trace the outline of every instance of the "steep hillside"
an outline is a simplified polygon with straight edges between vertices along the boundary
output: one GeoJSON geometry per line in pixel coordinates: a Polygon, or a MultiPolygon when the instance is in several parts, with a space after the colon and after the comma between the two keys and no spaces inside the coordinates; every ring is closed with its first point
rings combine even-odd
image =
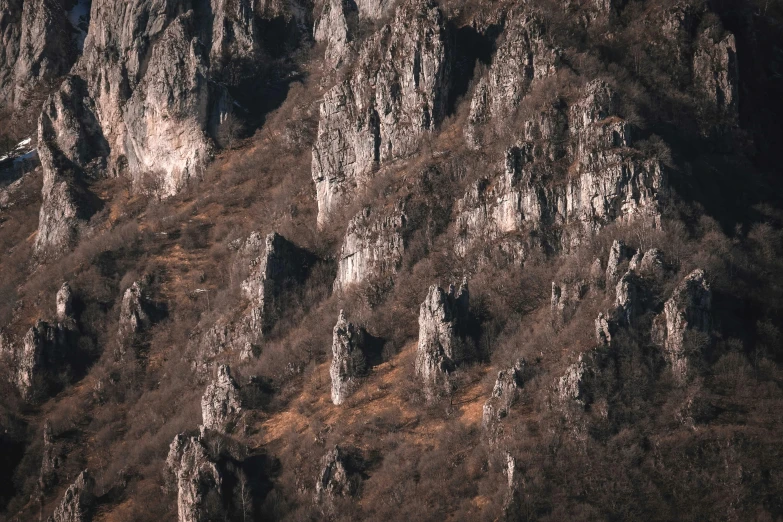
{"type": "Polygon", "coordinates": [[[169,520],[767,520],[783,519],[783,287],[783,177],[783,3],[776,0],[459,0],[132,0],[0,0],[0,241],[0,519],[63,522],[169,520]]]}

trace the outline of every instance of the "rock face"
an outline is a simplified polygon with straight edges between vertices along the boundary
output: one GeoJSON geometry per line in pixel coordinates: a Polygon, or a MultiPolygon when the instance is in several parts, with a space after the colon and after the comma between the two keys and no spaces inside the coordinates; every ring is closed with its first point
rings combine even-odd
{"type": "Polygon", "coordinates": [[[536,17],[518,12],[511,13],[488,74],[479,80],[471,103],[469,120],[466,135],[469,143],[477,147],[479,144],[475,135],[477,125],[486,123],[494,117],[503,118],[511,116],[525,95],[529,92],[532,82],[550,76],[555,72],[560,61],[561,50],[552,47],[546,38],[544,26],[536,17]]]}
{"type": "MultiPolygon", "coordinates": [[[[213,140],[233,106],[224,81],[226,66],[253,67],[259,55],[262,35],[256,24],[255,2],[251,0],[198,2],[187,1],[163,4],[150,0],[135,0],[121,4],[108,0],[92,0],[89,25],[82,56],[73,67],[59,90],[45,103],[39,122],[39,146],[45,178],[39,236],[36,245],[39,254],[61,250],[72,244],[74,230],[86,217],[85,201],[71,193],[78,189],[89,192],[88,185],[93,179],[107,175],[122,175],[130,178],[136,188],[162,196],[172,195],[201,173],[213,150],[213,140]]],[[[28,3],[60,3],[47,0],[28,3]]]]}
{"type": "Polygon", "coordinates": [[[347,60],[351,51],[350,44],[351,40],[346,15],[347,11],[351,8],[350,3],[343,0],[326,0],[314,28],[314,37],[316,42],[326,42],[325,57],[325,65],[337,69],[347,60]]]}
{"type": "Polygon", "coordinates": [[[86,470],[81,472],[77,479],[67,490],[60,504],[55,510],[53,514],[48,520],[48,522],[89,522],[92,518],[92,510],[95,499],[93,491],[94,487],[94,480],[86,470]]]}
{"type": "Polygon", "coordinates": [[[370,179],[375,168],[394,159],[405,157],[416,150],[423,136],[431,132],[445,116],[448,93],[449,63],[447,49],[447,37],[443,16],[437,7],[428,0],[408,0],[398,10],[394,19],[366,41],[360,50],[351,76],[327,92],[321,105],[318,135],[313,148],[312,175],[316,185],[319,212],[318,221],[322,226],[333,209],[339,206],[370,179]]]}
{"type": "Polygon", "coordinates": [[[524,379],[525,362],[521,359],[511,368],[499,371],[495,385],[493,389],[491,397],[486,401],[483,407],[482,426],[486,429],[492,429],[493,425],[507,416],[510,409],[517,400],[520,392],[524,384],[524,379]]]}
{"type": "Polygon", "coordinates": [[[548,247],[557,250],[567,250],[609,223],[643,220],[656,224],[660,216],[660,205],[666,194],[667,181],[663,167],[657,160],[646,158],[631,147],[630,126],[616,115],[616,97],[611,87],[603,81],[594,81],[585,86],[582,98],[569,107],[554,106],[529,122],[524,131],[526,136],[519,144],[507,150],[500,175],[477,181],[457,204],[456,229],[457,233],[456,250],[462,257],[474,247],[499,242],[518,259],[523,257],[532,240],[540,231],[550,238],[548,247]],[[566,158],[572,163],[571,172],[561,180],[552,172],[551,161],[566,158]]]}
{"type": "Polygon", "coordinates": [[[48,420],[44,423],[43,436],[43,454],[39,479],[39,486],[44,493],[49,490],[57,481],[57,471],[61,464],[61,449],[55,440],[51,424],[48,420]]]}
{"type": "Polygon", "coordinates": [[[66,281],[62,286],[56,295],[56,313],[57,321],[63,323],[74,320],[73,301],[73,294],[70,286],[66,281]]]}
{"type": "Polygon", "coordinates": [[[188,436],[180,433],[171,443],[167,460],[167,467],[174,477],[178,493],[177,500],[179,522],[206,522],[223,518],[223,503],[220,497],[220,492],[222,484],[222,477],[217,465],[211,457],[201,436],[188,436]]]}
{"type": "Polygon", "coordinates": [[[367,360],[365,354],[367,335],[363,328],[357,326],[347,321],[342,309],[333,331],[332,360],[330,368],[330,374],[332,382],[331,394],[332,402],[336,405],[341,405],[353,392],[358,385],[357,380],[365,374],[367,367],[367,360]]]}
{"type": "Polygon", "coordinates": [[[735,38],[733,34],[716,35],[714,30],[708,30],[702,33],[697,41],[693,61],[694,82],[696,87],[708,102],[709,108],[719,118],[725,122],[735,122],[738,116],[738,92],[739,76],[735,38]]]}
{"type": "Polygon", "coordinates": [[[607,264],[606,273],[606,282],[607,288],[613,287],[617,282],[622,272],[623,274],[621,265],[631,257],[632,253],[622,240],[614,240],[610,252],[607,264]]]}
{"type": "Polygon", "coordinates": [[[251,262],[252,274],[241,284],[243,293],[251,301],[251,309],[248,319],[250,329],[255,332],[266,333],[272,328],[282,312],[281,296],[284,292],[304,282],[316,257],[276,233],[271,233],[266,237],[264,253],[251,262]]]}
{"type": "Polygon", "coordinates": [[[120,355],[124,355],[128,347],[132,345],[136,340],[137,336],[149,327],[151,323],[150,317],[147,311],[149,306],[148,298],[146,294],[146,284],[144,280],[135,282],[124,292],[121,304],[118,331],[118,339],[120,355]]]}
{"type": "Polygon", "coordinates": [[[67,357],[69,349],[68,332],[61,324],[52,324],[39,320],[24,336],[21,349],[17,354],[16,367],[16,385],[23,397],[30,399],[44,382],[46,371],[56,370],[67,357]]]}
{"type": "Polygon", "coordinates": [[[557,324],[566,322],[572,314],[575,307],[587,293],[589,287],[585,281],[580,280],[578,281],[558,283],[553,282],[550,304],[553,322],[557,324]]]}
{"type": "Polygon", "coordinates": [[[400,268],[405,247],[404,235],[407,223],[407,216],[401,208],[387,214],[377,215],[368,207],[350,221],[339,256],[337,275],[334,285],[335,290],[344,290],[351,285],[373,280],[383,280],[392,276],[400,268]]]}
{"type": "Polygon", "coordinates": [[[205,428],[225,433],[233,430],[239,419],[242,411],[239,388],[231,375],[229,365],[219,365],[216,378],[207,388],[201,400],[202,414],[202,423],[205,428]]]}
{"type": "Polygon", "coordinates": [[[671,298],[664,304],[664,312],[657,318],[653,327],[653,339],[663,346],[665,355],[671,366],[676,381],[682,384],[686,380],[691,363],[702,357],[700,351],[703,347],[703,339],[696,339],[694,343],[687,343],[687,334],[694,333],[709,335],[711,328],[711,306],[712,294],[703,269],[697,269],[687,276],[675,289],[671,298]]]}
{"type": "Polygon", "coordinates": [[[466,350],[465,333],[469,315],[469,294],[467,285],[464,281],[458,292],[452,284],[447,292],[436,285],[431,286],[425,301],[420,305],[419,326],[419,337],[415,365],[415,371],[424,381],[430,395],[434,389],[458,364],[472,356],[466,350]]]}
{"type": "Polygon", "coordinates": [[[46,0],[6,0],[0,4],[0,25],[3,29],[2,44],[0,51],[0,104],[7,108],[20,108],[27,102],[26,97],[40,88],[45,90],[59,77],[67,73],[80,51],[82,24],[86,22],[83,17],[89,17],[89,4],[86,13],[80,8],[83,2],[46,0]]]}
{"type": "Polygon", "coordinates": [[[327,453],[321,460],[321,470],[317,479],[315,489],[315,499],[316,503],[326,503],[339,497],[344,497],[353,495],[357,489],[358,478],[351,468],[346,451],[336,445],[335,448],[327,453]]]}

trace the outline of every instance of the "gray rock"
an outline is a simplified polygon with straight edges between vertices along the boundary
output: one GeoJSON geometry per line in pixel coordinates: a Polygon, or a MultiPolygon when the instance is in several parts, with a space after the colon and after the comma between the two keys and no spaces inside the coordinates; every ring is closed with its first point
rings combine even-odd
{"type": "Polygon", "coordinates": [[[310,268],[315,261],[315,256],[292,243],[279,234],[274,232],[266,236],[264,253],[251,261],[251,274],[241,285],[242,291],[251,304],[251,310],[247,319],[250,330],[262,334],[271,330],[282,312],[280,298],[284,292],[304,283],[310,268]]]}
{"type": "Polygon", "coordinates": [[[352,75],[326,93],[321,106],[318,133],[313,149],[312,176],[315,182],[319,212],[318,223],[323,226],[332,211],[367,184],[377,167],[392,160],[405,157],[417,150],[423,137],[431,132],[445,116],[448,90],[449,62],[447,52],[447,33],[442,14],[436,6],[427,0],[408,0],[398,9],[394,21],[384,26],[361,46],[352,75]]]}
{"type": "Polygon", "coordinates": [[[355,390],[358,385],[358,380],[366,373],[367,361],[365,354],[367,335],[363,328],[357,326],[347,321],[342,309],[333,331],[332,359],[330,367],[330,374],[332,382],[331,394],[332,402],[336,405],[341,405],[355,390]]]}
{"type": "Polygon", "coordinates": [[[55,440],[51,424],[47,419],[44,424],[43,435],[43,453],[39,479],[39,486],[44,493],[48,491],[57,483],[57,471],[60,467],[62,462],[62,448],[55,440]]]}
{"type": "Polygon", "coordinates": [[[665,269],[665,262],[663,253],[658,249],[649,249],[644,255],[639,266],[640,273],[657,277],[661,276],[665,269]]]}
{"type": "Polygon", "coordinates": [[[511,368],[499,371],[491,396],[485,403],[483,407],[482,426],[488,430],[492,429],[494,425],[508,415],[509,410],[518,399],[520,391],[524,384],[524,378],[525,364],[524,360],[520,360],[511,368]]]}
{"type": "Polygon", "coordinates": [[[588,284],[582,280],[558,283],[553,282],[550,302],[550,306],[553,322],[557,324],[562,323],[568,320],[577,304],[582,300],[589,288],[588,284]]]}
{"type": "Polygon", "coordinates": [[[694,86],[707,101],[711,110],[726,123],[733,123],[737,121],[738,115],[738,98],[739,75],[735,37],[730,33],[717,35],[713,29],[707,29],[697,38],[693,61],[694,86]]]}
{"type": "Polygon", "coordinates": [[[61,502],[55,510],[53,514],[48,518],[48,522],[89,522],[92,518],[92,511],[95,503],[94,488],[94,480],[86,470],[80,473],[76,480],[66,491],[61,502]]]}
{"type": "Polygon", "coordinates": [[[620,277],[622,264],[630,258],[633,254],[633,250],[628,248],[622,240],[614,240],[610,252],[607,264],[606,273],[606,283],[607,289],[614,287],[620,277]]]}
{"type": "Polygon", "coordinates": [[[212,459],[201,435],[191,436],[180,434],[175,437],[170,446],[167,461],[167,468],[174,478],[177,492],[178,522],[209,522],[213,520],[221,520],[225,514],[221,497],[222,476],[216,462],[212,459]]]}
{"type": "Polygon", "coordinates": [[[140,280],[135,282],[129,287],[124,292],[121,304],[118,328],[118,340],[120,356],[124,355],[128,348],[132,346],[137,339],[139,334],[143,333],[151,324],[151,319],[148,310],[150,305],[148,297],[146,294],[146,280],[140,280]]]}
{"type": "Polygon", "coordinates": [[[207,388],[201,400],[202,416],[202,423],[205,428],[224,433],[231,432],[239,421],[242,411],[239,388],[231,375],[229,365],[219,365],[217,372],[217,377],[207,388]]]}
{"type": "Polygon", "coordinates": [[[314,28],[314,37],[317,42],[325,42],[326,46],[324,59],[327,66],[336,69],[343,65],[352,51],[350,44],[352,39],[350,35],[346,18],[346,13],[350,7],[349,3],[344,0],[326,0],[314,28]]]}
{"type": "Polygon", "coordinates": [[[66,328],[59,324],[52,324],[39,320],[24,336],[21,348],[16,355],[16,385],[23,397],[30,400],[39,391],[39,385],[43,385],[47,371],[56,369],[67,356],[70,347],[68,341],[66,328]]]}
{"type": "Polygon", "coordinates": [[[469,294],[466,281],[464,282],[458,292],[452,284],[447,292],[436,285],[431,286],[425,301],[420,305],[419,326],[419,335],[415,366],[415,371],[424,381],[428,396],[433,394],[437,386],[447,379],[448,375],[459,364],[470,357],[465,340],[465,329],[469,314],[469,294]]]}
{"type": "Polygon", "coordinates": [[[75,320],[74,319],[73,302],[73,296],[71,288],[69,284],[65,282],[57,293],[56,298],[56,313],[57,321],[63,323],[75,320]]]}
{"type": "Polygon", "coordinates": [[[687,276],[675,289],[670,299],[665,303],[663,312],[656,320],[653,327],[653,339],[663,347],[665,356],[670,364],[676,382],[682,383],[686,381],[691,366],[702,357],[701,351],[711,331],[711,306],[712,296],[710,287],[703,270],[697,269],[687,276]],[[695,338],[696,346],[690,346],[686,341],[688,333],[698,333],[706,337],[695,338]]]}
{"type": "Polygon", "coordinates": [[[402,208],[395,208],[391,213],[378,214],[367,207],[350,221],[348,226],[338,258],[337,276],[334,285],[335,291],[345,290],[350,286],[368,281],[385,279],[394,275],[400,267],[405,247],[404,235],[407,224],[407,216],[402,208]]]}
{"type": "Polygon", "coordinates": [[[336,498],[351,496],[356,493],[358,484],[358,478],[355,473],[351,473],[347,453],[340,446],[335,446],[335,448],[324,455],[321,460],[321,469],[316,482],[315,489],[315,502],[319,504],[328,504],[336,498]]]}

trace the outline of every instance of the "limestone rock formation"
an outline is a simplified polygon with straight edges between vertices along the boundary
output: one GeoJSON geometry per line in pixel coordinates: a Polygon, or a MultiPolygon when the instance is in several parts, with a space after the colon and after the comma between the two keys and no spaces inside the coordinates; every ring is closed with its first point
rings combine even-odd
{"type": "Polygon", "coordinates": [[[447,292],[437,285],[431,286],[425,301],[420,305],[419,324],[419,335],[415,366],[416,374],[422,378],[430,395],[435,387],[459,364],[471,356],[467,348],[465,331],[469,315],[469,294],[466,281],[458,291],[452,284],[447,292]]]}
{"type": "Polygon", "coordinates": [[[417,149],[422,138],[433,130],[445,115],[448,90],[449,63],[445,23],[439,9],[428,0],[407,0],[398,10],[393,21],[384,26],[364,43],[360,50],[351,76],[326,92],[321,106],[318,133],[313,149],[312,174],[316,187],[319,212],[317,221],[323,226],[331,212],[366,183],[377,167],[392,160],[407,156],[417,149]]]}
{"type": "Polygon", "coordinates": [[[66,491],[61,502],[52,515],[47,522],[89,522],[92,518],[92,512],[95,500],[94,491],[94,480],[86,470],[80,473],[76,480],[66,491]]]}
{"type": "Polygon", "coordinates": [[[693,333],[709,336],[711,329],[711,315],[712,293],[703,270],[697,269],[687,276],[675,289],[670,299],[665,303],[663,313],[657,318],[653,327],[653,338],[663,347],[665,356],[671,365],[676,382],[683,383],[687,378],[689,369],[692,363],[699,360],[704,346],[704,339],[697,338],[691,343],[687,342],[687,335],[693,333]]]}
{"type": "Polygon", "coordinates": [[[125,290],[121,303],[118,330],[118,339],[120,355],[124,355],[126,351],[135,341],[137,336],[149,327],[151,323],[151,319],[148,312],[149,304],[148,296],[146,294],[146,280],[140,280],[135,282],[125,290]]]}
{"type": "Polygon", "coordinates": [[[202,423],[205,428],[225,433],[233,430],[240,417],[242,411],[239,388],[231,375],[229,365],[219,365],[217,372],[217,377],[207,388],[201,400],[202,416],[202,423]]]}
{"type": "Polygon", "coordinates": [[[336,279],[334,284],[335,290],[343,290],[354,284],[360,284],[369,280],[382,280],[392,276],[400,267],[405,247],[404,235],[407,223],[407,217],[404,211],[398,207],[392,212],[379,215],[368,207],[350,221],[340,252],[336,279]]]}
{"type": "Polygon", "coordinates": [[[279,234],[273,232],[266,236],[264,253],[251,261],[252,274],[240,285],[244,294],[251,304],[251,309],[248,319],[248,325],[251,330],[260,334],[268,332],[274,325],[282,311],[280,298],[284,292],[304,282],[315,259],[312,254],[292,243],[279,234]]]}
{"type": "Polygon", "coordinates": [[[614,287],[622,273],[622,264],[628,260],[634,252],[628,248],[622,240],[614,240],[608,257],[606,272],[606,283],[607,289],[614,287]]]}
{"type": "Polygon", "coordinates": [[[639,265],[639,271],[643,274],[650,275],[656,277],[662,275],[666,267],[663,253],[658,249],[649,249],[644,255],[639,265]]]}
{"type": "Polygon", "coordinates": [[[581,401],[584,395],[583,390],[583,379],[586,369],[585,354],[580,354],[578,360],[567,368],[565,374],[560,377],[557,383],[557,396],[562,401],[566,401],[570,400],[581,401]]]}
{"type": "Polygon", "coordinates": [[[480,79],[471,102],[470,113],[466,136],[470,144],[478,146],[475,127],[488,121],[494,117],[501,118],[510,117],[529,90],[532,82],[554,74],[560,61],[561,50],[553,48],[546,37],[544,25],[538,18],[527,13],[511,13],[488,74],[480,79]]]}
{"type": "Polygon", "coordinates": [[[556,324],[566,322],[571,315],[575,306],[580,302],[587,292],[589,287],[587,283],[581,279],[577,281],[557,283],[553,282],[550,302],[550,306],[553,320],[556,324]]]}
{"type": "Polygon", "coordinates": [[[395,5],[395,0],[356,0],[356,4],[359,10],[359,14],[363,18],[374,20],[381,18],[395,5]]]}
{"type": "Polygon", "coordinates": [[[170,446],[167,461],[167,467],[174,478],[177,489],[178,522],[207,522],[224,518],[223,503],[220,497],[223,479],[216,463],[211,457],[206,447],[204,438],[200,435],[189,436],[181,433],[175,437],[170,446]]]}
{"type": "Polygon", "coordinates": [[[508,415],[509,410],[519,397],[520,391],[524,384],[524,378],[525,364],[524,360],[520,360],[511,368],[499,371],[491,396],[485,403],[483,407],[482,426],[486,429],[490,429],[496,422],[501,420],[508,415]]]}
{"type": "Polygon", "coordinates": [[[57,471],[61,465],[62,457],[60,445],[55,441],[53,430],[50,422],[47,419],[44,424],[43,435],[43,453],[39,479],[39,486],[44,493],[49,490],[57,481],[57,471]]]}
{"type": "Polygon", "coordinates": [[[39,320],[24,336],[21,348],[16,355],[16,385],[23,397],[31,399],[45,379],[45,373],[56,368],[67,358],[69,347],[67,331],[61,324],[52,324],[39,320]]]}
{"type": "Polygon", "coordinates": [[[56,295],[56,312],[57,322],[64,323],[74,320],[73,299],[73,294],[70,286],[66,281],[62,286],[56,295]]]}
{"type": "Polygon", "coordinates": [[[719,118],[725,122],[732,123],[736,121],[738,116],[738,92],[739,76],[736,44],[734,35],[730,33],[723,35],[716,35],[714,30],[708,29],[701,34],[697,41],[693,61],[694,85],[707,101],[710,109],[719,118]]]}
{"type": "Polygon", "coordinates": [[[367,366],[367,360],[365,354],[367,333],[363,329],[347,321],[342,309],[333,331],[332,360],[330,368],[330,374],[332,382],[331,394],[332,402],[336,405],[343,404],[347,398],[352,394],[358,384],[356,380],[365,374],[367,366]]]}
{"type": "Polygon", "coordinates": [[[351,7],[351,3],[344,0],[326,0],[323,6],[319,17],[314,28],[314,37],[317,42],[324,42],[326,46],[324,59],[327,66],[337,69],[347,60],[351,51],[350,45],[351,39],[346,18],[346,13],[351,7]]]}
{"type": "Polygon", "coordinates": [[[349,462],[349,457],[346,451],[339,446],[335,446],[334,449],[325,454],[321,460],[321,469],[316,482],[315,489],[315,503],[327,503],[336,498],[350,496],[356,492],[358,484],[358,478],[349,462]]]}
{"type": "Polygon", "coordinates": [[[456,229],[457,233],[456,252],[463,256],[475,245],[504,242],[523,259],[531,241],[527,236],[537,237],[537,232],[545,231],[553,238],[548,246],[557,250],[567,250],[579,243],[582,237],[592,234],[611,222],[647,221],[657,223],[660,216],[660,205],[667,195],[667,183],[664,168],[657,160],[645,157],[631,147],[629,126],[621,119],[615,116],[616,102],[612,89],[603,81],[594,81],[585,86],[582,97],[569,107],[555,107],[541,115],[541,121],[525,131],[532,136],[508,149],[499,176],[485,178],[475,183],[457,204],[456,229]],[[558,183],[552,174],[551,161],[565,157],[572,162],[575,173],[558,183]]]}

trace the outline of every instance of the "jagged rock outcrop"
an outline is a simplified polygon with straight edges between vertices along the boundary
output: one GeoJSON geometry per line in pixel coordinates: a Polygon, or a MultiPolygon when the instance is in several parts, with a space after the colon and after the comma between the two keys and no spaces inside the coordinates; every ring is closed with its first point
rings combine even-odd
{"type": "Polygon", "coordinates": [[[367,334],[365,330],[347,321],[344,313],[341,309],[338,320],[333,331],[332,360],[330,367],[330,374],[332,382],[331,394],[332,402],[336,405],[341,405],[356,390],[357,380],[366,373],[367,361],[365,354],[367,339],[367,334]]]}
{"type": "Polygon", "coordinates": [[[408,220],[403,208],[396,208],[392,212],[379,215],[367,207],[350,221],[338,259],[337,276],[334,285],[335,290],[343,290],[352,285],[374,280],[381,281],[394,275],[401,265],[405,246],[405,233],[408,220]]]}
{"type": "Polygon", "coordinates": [[[333,450],[324,455],[321,460],[321,469],[315,484],[315,502],[319,504],[326,504],[339,497],[353,496],[357,492],[359,477],[351,463],[351,459],[347,451],[336,445],[333,450]]]}
{"type": "Polygon", "coordinates": [[[639,271],[643,274],[655,277],[660,277],[664,273],[666,266],[663,253],[658,249],[653,248],[645,252],[639,265],[639,271]]]}
{"type": "Polygon", "coordinates": [[[360,50],[351,76],[327,92],[321,105],[318,133],[312,156],[312,176],[316,186],[320,226],[325,223],[330,213],[365,184],[377,167],[394,159],[405,157],[418,149],[421,139],[435,128],[445,115],[448,92],[449,61],[445,23],[439,9],[428,0],[408,0],[398,9],[394,21],[384,26],[364,43],[360,50]]]}
{"type": "Polygon", "coordinates": [[[572,314],[575,307],[584,297],[589,289],[589,285],[582,279],[577,281],[557,283],[553,282],[550,303],[551,312],[554,323],[562,323],[567,321],[572,314]]]}
{"type": "Polygon", "coordinates": [[[83,2],[65,2],[53,0],[6,0],[0,3],[0,27],[2,31],[2,40],[0,48],[0,105],[9,109],[20,108],[28,102],[29,95],[40,89],[47,90],[55,80],[68,72],[75,61],[81,46],[84,17],[89,15],[89,3],[85,12],[83,2]]]}
{"type": "Polygon", "coordinates": [[[56,296],[56,317],[58,322],[64,323],[74,320],[73,299],[73,294],[70,286],[66,281],[57,293],[56,296]]]}
{"type": "Polygon", "coordinates": [[[693,61],[694,86],[707,102],[710,111],[724,123],[735,123],[738,117],[738,94],[739,76],[736,44],[734,35],[730,33],[722,34],[716,34],[716,29],[708,29],[701,34],[697,40],[693,61]]]}
{"type": "Polygon", "coordinates": [[[83,53],[59,89],[44,105],[39,124],[39,144],[45,178],[39,236],[36,245],[38,253],[61,251],[73,242],[74,231],[89,215],[86,198],[71,193],[80,190],[89,194],[89,184],[94,179],[109,174],[129,177],[136,188],[162,196],[173,195],[202,171],[214,148],[213,143],[233,105],[225,84],[241,67],[253,69],[261,50],[262,32],[256,23],[255,2],[215,0],[205,4],[186,1],[164,6],[150,0],[137,0],[120,4],[107,0],[93,0],[89,27],[83,53]],[[223,70],[232,67],[230,76],[223,70]]]}
{"type": "Polygon", "coordinates": [[[247,319],[249,329],[260,334],[268,332],[274,325],[282,311],[280,298],[284,292],[303,283],[316,259],[314,255],[292,243],[279,234],[273,232],[266,236],[264,252],[251,262],[252,273],[241,285],[244,296],[251,301],[251,309],[247,319]]]}
{"type": "Polygon", "coordinates": [[[524,384],[525,360],[520,360],[511,368],[499,371],[491,396],[485,403],[483,407],[482,425],[486,430],[491,430],[496,423],[508,415],[509,410],[519,397],[519,394],[524,384]]]}
{"type": "Polygon", "coordinates": [[[622,272],[622,266],[633,254],[633,250],[629,249],[622,240],[614,240],[610,250],[606,271],[606,284],[607,288],[611,288],[615,286],[622,272]]]}
{"type": "Polygon", "coordinates": [[[92,518],[92,513],[95,501],[94,488],[94,480],[86,470],[80,473],[76,480],[66,491],[61,502],[52,515],[48,518],[47,522],[89,522],[92,518]]]}
{"type": "Polygon", "coordinates": [[[562,401],[574,400],[579,402],[583,397],[583,379],[586,369],[585,354],[580,354],[576,362],[570,365],[564,374],[559,379],[556,386],[558,398],[562,401]]]}
{"type": "Polygon", "coordinates": [[[125,290],[121,303],[118,330],[118,350],[120,356],[124,355],[128,349],[136,342],[138,335],[147,329],[151,324],[151,319],[148,310],[150,305],[146,290],[146,280],[141,280],[135,282],[125,290]]]}
{"type": "Polygon", "coordinates": [[[210,455],[203,436],[199,435],[189,436],[181,433],[175,437],[170,446],[166,463],[169,472],[173,475],[177,490],[178,522],[206,522],[222,519],[225,514],[221,497],[221,489],[223,478],[217,465],[210,455]]]}
{"type": "Polygon", "coordinates": [[[24,336],[20,350],[16,355],[16,385],[23,397],[30,399],[45,379],[46,372],[57,368],[59,363],[66,359],[69,346],[67,332],[60,324],[52,324],[39,320],[24,336]]]}
{"type": "Polygon", "coordinates": [[[346,14],[351,7],[351,2],[343,0],[325,0],[320,15],[314,27],[314,37],[317,43],[324,42],[326,46],[324,58],[327,66],[336,69],[344,64],[352,50],[350,46],[351,41],[346,14]]]}
{"type": "Polygon", "coordinates": [[[496,52],[491,67],[486,75],[479,79],[471,103],[466,137],[470,145],[478,147],[479,143],[476,134],[476,126],[487,122],[494,118],[504,119],[511,116],[529,90],[533,82],[554,74],[560,61],[561,50],[552,46],[546,37],[544,24],[534,15],[516,12],[511,14],[496,52]]]}
{"type": "Polygon", "coordinates": [[[659,220],[661,204],[667,193],[667,183],[663,167],[657,160],[647,158],[631,147],[629,126],[615,115],[615,97],[609,85],[602,81],[593,81],[585,87],[582,98],[566,109],[560,107],[553,113],[568,119],[564,126],[553,116],[546,116],[539,127],[547,132],[536,131],[533,135],[544,135],[544,140],[528,140],[508,149],[500,176],[478,180],[457,204],[456,230],[457,234],[455,249],[462,257],[476,245],[505,243],[516,260],[524,260],[526,250],[541,231],[552,238],[548,247],[567,250],[579,243],[582,237],[592,234],[607,224],[614,222],[648,221],[655,225],[659,220]],[[559,183],[553,176],[551,162],[560,157],[571,159],[575,172],[559,183]]]}
{"type": "Polygon", "coordinates": [[[50,422],[47,419],[44,424],[43,433],[43,453],[39,479],[39,486],[42,492],[47,492],[57,481],[57,471],[61,465],[62,457],[62,449],[59,444],[55,441],[53,430],[50,422]]]}
{"type": "Polygon", "coordinates": [[[703,270],[697,269],[687,276],[675,289],[670,299],[666,301],[663,312],[655,321],[653,327],[653,339],[663,348],[665,357],[671,365],[672,372],[677,382],[683,383],[687,378],[690,367],[701,358],[704,345],[709,340],[702,336],[709,336],[711,329],[711,315],[712,293],[703,270]],[[701,334],[702,338],[696,335],[688,342],[689,334],[701,334]]]}
{"type": "Polygon", "coordinates": [[[424,381],[428,395],[432,395],[436,386],[441,383],[456,366],[471,356],[466,341],[466,329],[469,318],[469,294],[466,281],[458,291],[452,284],[447,292],[437,285],[431,286],[425,301],[420,305],[419,324],[419,335],[415,366],[415,371],[424,381]]]}
{"type": "Polygon", "coordinates": [[[395,4],[395,0],[356,0],[355,2],[358,8],[360,16],[367,19],[376,20],[384,16],[395,4]]]}
{"type": "Polygon", "coordinates": [[[207,388],[201,400],[202,418],[202,424],[205,428],[225,433],[233,430],[240,418],[242,410],[240,396],[240,390],[232,376],[228,365],[219,365],[216,378],[207,388]]]}

